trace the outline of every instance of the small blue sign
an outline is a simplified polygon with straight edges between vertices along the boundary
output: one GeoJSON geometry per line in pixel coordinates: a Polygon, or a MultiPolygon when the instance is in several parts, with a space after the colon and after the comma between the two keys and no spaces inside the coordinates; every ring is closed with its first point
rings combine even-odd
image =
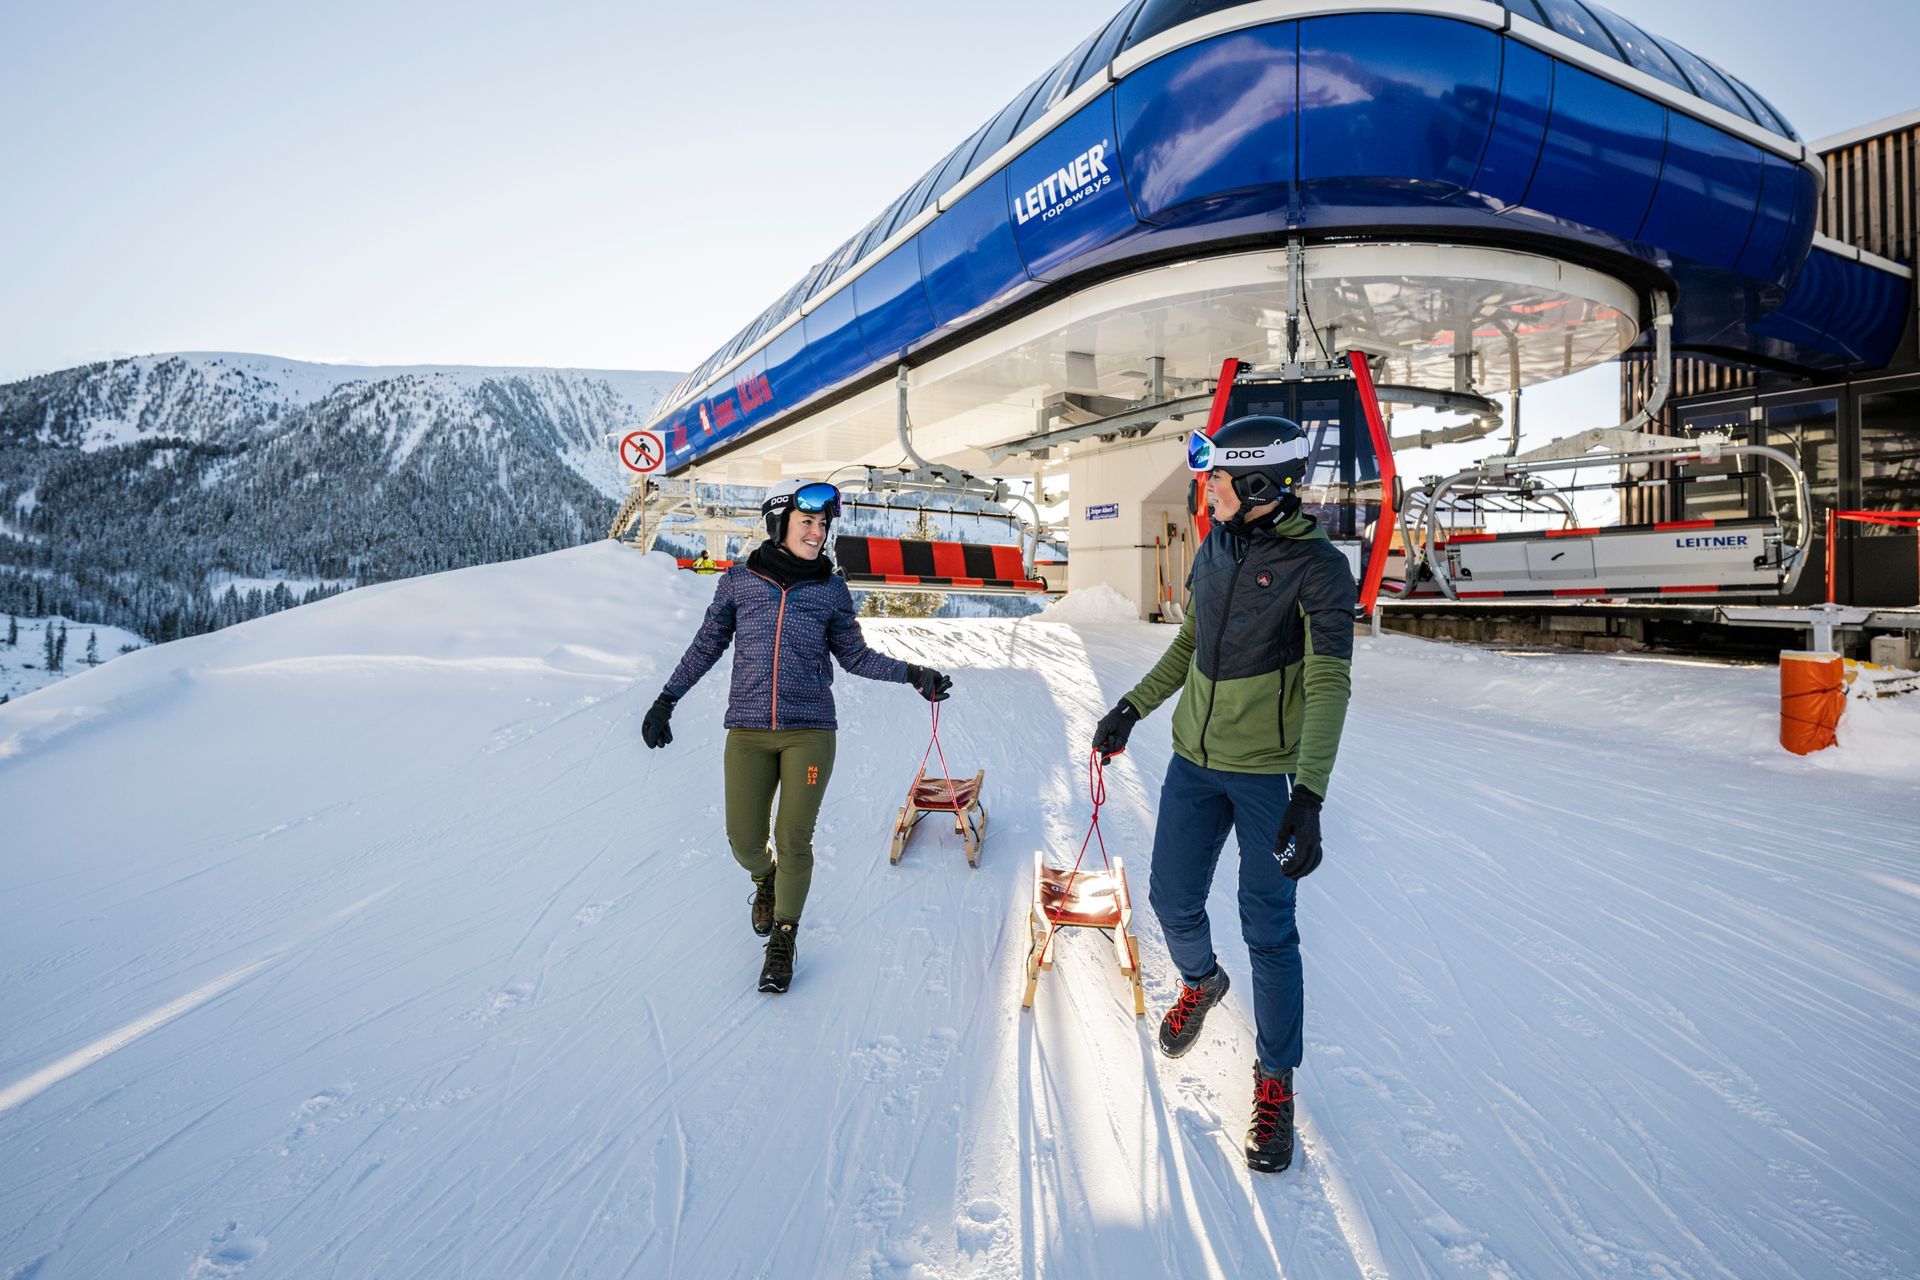
{"type": "Polygon", "coordinates": [[[1086,520],[1093,520],[1117,518],[1119,513],[1119,503],[1109,503],[1087,506],[1085,516],[1086,520]]]}

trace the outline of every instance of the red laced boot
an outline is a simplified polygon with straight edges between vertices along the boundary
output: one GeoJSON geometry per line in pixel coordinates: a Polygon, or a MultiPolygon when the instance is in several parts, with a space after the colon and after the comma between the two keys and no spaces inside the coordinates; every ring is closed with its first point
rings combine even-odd
{"type": "Polygon", "coordinates": [[[1257,1060],[1254,1069],[1253,1123],[1246,1137],[1245,1154],[1249,1168],[1263,1172],[1279,1172],[1288,1168],[1293,1154],[1294,1134],[1294,1094],[1291,1087],[1291,1069],[1270,1076],[1257,1060]]]}
{"type": "Polygon", "coordinates": [[[1226,972],[1216,964],[1212,973],[1193,984],[1183,983],[1179,996],[1161,1020],[1158,1036],[1159,1047],[1165,1056],[1177,1058],[1189,1050],[1200,1034],[1207,1011],[1223,998],[1230,985],[1226,972]]]}

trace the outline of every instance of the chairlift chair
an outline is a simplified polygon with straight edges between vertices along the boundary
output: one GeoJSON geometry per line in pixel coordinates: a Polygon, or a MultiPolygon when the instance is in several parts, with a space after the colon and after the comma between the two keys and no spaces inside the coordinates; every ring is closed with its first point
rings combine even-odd
{"type": "Polygon", "coordinates": [[[1657,441],[1604,454],[1537,458],[1493,458],[1448,478],[1435,477],[1409,491],[1399,514],[1399,573],[1388,588],[1394,598],[1450,600],[1652,598],[1791,594],[1806,564],[1810,527],[1805,476],[1794,458],[1770,446],[1734,444],[1719,436],[1704,436],[1692,441],[1657,441]],[[1763,514],[1608,526],[1581,526],[1566,495],[1574,489],[1553,484],[1550,473],[1588,467],[1621,468],[1627,484],[1670,484],[1672,480],[1648,478],[1656,463],[1678,468],[1744,458],[1777,470],[1788,483],[1764,486],[1768,508],[1763,514]],[[1547,517],[1548,527],[1499,532],[1456,528],[1461,512],[1547,517]],[[1782,511],[1776,496],[1782,487],[1792,495],[1792,514],[1782,511]]]}

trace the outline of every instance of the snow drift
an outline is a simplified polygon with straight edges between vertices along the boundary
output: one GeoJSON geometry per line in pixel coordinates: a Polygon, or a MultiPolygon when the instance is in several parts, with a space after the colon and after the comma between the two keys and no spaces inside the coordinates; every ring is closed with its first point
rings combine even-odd
{"type": "MultiPolygon", "coordinates": [[[[1031,1014],[1019,1012],[1031,851],[1076,848],[1086,819],[1081,755],[1096,717],[1159,655],[1171,628],[993,620],[868,623],[876,646],[955,673],[941,739],[955,768],[986,767],[992,819],[980,871],[935,827],[888,867],[886,830],[925,737],[926,709],[905,687],[838,681],[843,730],[793,992],[760,996],[746,882],[726,851],[719,816],[720,672],[682,702],[671,749],[642,750],[638,721],[693,627],[712,583],[608,544],[377,587],[125,658],[0,708],[0,1276],[1252,1276],[1886,1276],[1917,1270],[1919,962],[1912,707],[1876,707],[1869,739],[1803,762],[1772,745],[1773,672],[1580,656],[1514,657],[1393,638],[1358,642],[1355,703],[1327,811],[1328,862],[1301,890],[1309,998],[1301,1157],[1288,1175],[1255,1178],[1239,1165],[1252,1054],[1229,849],[1212,904],[1235,990],[1189,1058],[1160,1060],[1098,938],[1068,938],[1031,1014]]],[[[1109,775],[1108,839],[1145,887],[1154,798],[1169,746],[1162,713],[1109,775]]],[[[1175,986],[1154,923],[1138,917],[1153,1007],[1175,986]]]]}

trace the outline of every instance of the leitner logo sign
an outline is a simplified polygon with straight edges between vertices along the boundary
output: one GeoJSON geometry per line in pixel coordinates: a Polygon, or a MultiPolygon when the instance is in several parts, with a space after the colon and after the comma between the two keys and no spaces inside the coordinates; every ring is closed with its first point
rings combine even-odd
{"type": "Polygon", "coordinates": [[[1050,220],[1110,185],[1114,180],[1104,159],[1110,144],[1104,141],[1093,146],[1014,200],[1014,208],[1018,223],[1023,225],[1033,219],[1050,220]]]}
{"type": "Polygon", "coordinates": [[[1749,545],[1749,535],[1740,535],[1676,537],[1675,542],[1676,548],[1742,548],[1749,545]]]}

